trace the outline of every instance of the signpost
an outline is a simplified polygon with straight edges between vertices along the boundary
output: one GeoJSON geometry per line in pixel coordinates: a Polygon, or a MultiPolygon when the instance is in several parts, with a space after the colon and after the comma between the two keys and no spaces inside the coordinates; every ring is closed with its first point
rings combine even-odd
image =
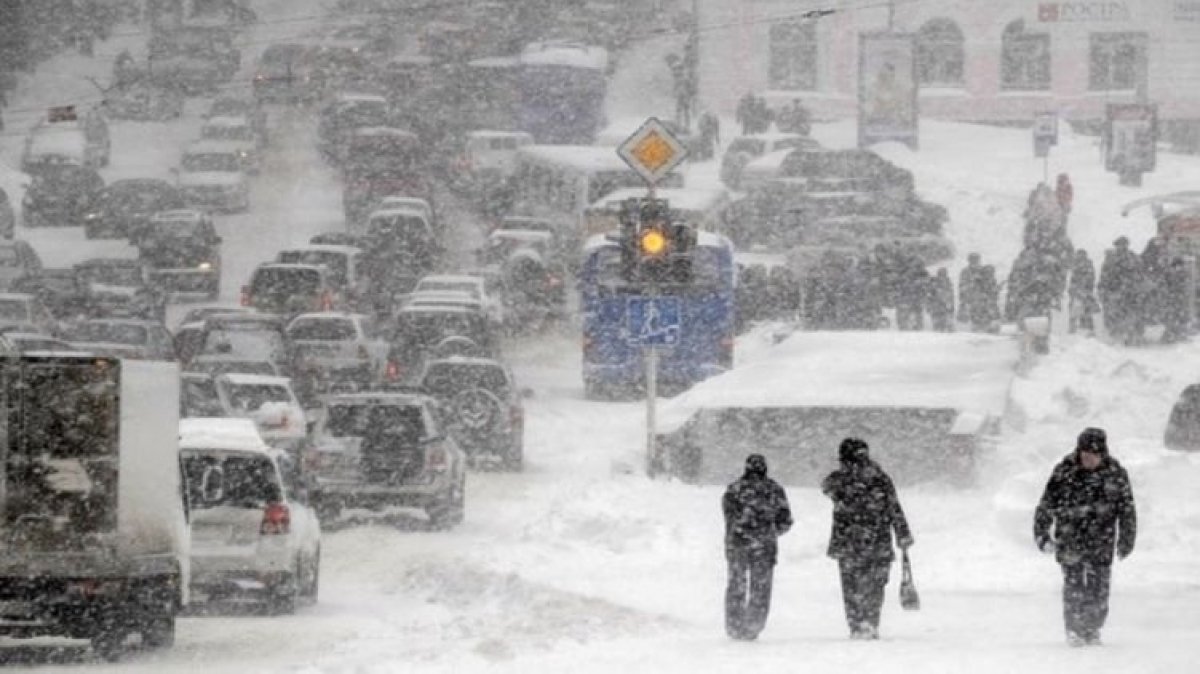
{"type": "Polygon", "coordinates": [[[1058,119],[1055,112],[1039,112],[1034,114],[1033,133],[1034,151],[1035,157],[1043,158],[1044,177],[1042,182],[1048,182],[1048,158],[1051,147],[1057,145],[1058,137],[1058,119]]]}
{"type": "MultiPolygon", "coordinates": [[[[652,282],[646,286],[644,297],[631,298],[627,306],[627,324],[631,341],[641,346],[644,354],[646,389],[646,453],[648,469],[652,472],[657,463],[655,457],[657,378],[657,348],[674,346],[678,342],[681,328],[679,299],[657,296],[659,288],[652,282]]],[[[617,148],[618,155],[647,182],[650,200],[654,198],[656,184],[688,156],[687,149],[658,119],[651,117],[617,148]]],[[[643,253],[654,255],[657,251],[639,242],[643,253]]]]}
{"type": "Polygon", "coordinates": [[[1143,173],[1155,171],[1156,164],[1157,124],[1157,108],[1154,104],[1126,103],[1120,104],[1108,104],[1106,124],[1104,129],[1105,169],[1119,175],[1121,185],[1141,186],[1143,173]]]}

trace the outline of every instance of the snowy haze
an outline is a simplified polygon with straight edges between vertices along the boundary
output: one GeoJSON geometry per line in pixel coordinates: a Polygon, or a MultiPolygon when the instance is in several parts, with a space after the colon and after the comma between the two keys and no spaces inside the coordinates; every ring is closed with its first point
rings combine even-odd
{"type": "MultiPolygon", "coordinates": [[[[878,642],[848,641],[835,562],[824,556],[830,528],[829,501],[813,488],[788,488],[796,525],[781,539],[772,610],[766,630],[756,642],[733,642],[724,635],[722,612],[725,572],[719,486],[693,486],[643,476],[644,406],[640,403],[583,400],[578,322],[570,321],[552,331],[509,341],[505,350],[520,385],[527,388],[524,472],[472,472],[468,477],[466,523],[446,532],[424,532],[419,516],[349,514],[346,521],[323,532],[320,602],[291,616],[211,616],[181,618],[173,650],[134,654],[119,664],[102,663],[82,649],[52,652],[6,640],[0,662],[30,658],[38,671],[372,674],[390,672],[857,672],[945,674],[1195,672],[1200,668],[1200,457],[1167,451],[1161,442],[1168,415],[1181,389],[1200,380],[1200,343],[1124,348],[1078,335],[1054,334],[1049,353],[1012,378],[1002,435],[969,488],[934,482],[901,488],[900,496],[917,540],[911,552],[923,609],[901,612],[894,567],[878,642]],[[1059,567],[1032,545],[1032,512],[1050,470],[1087,426],[1105,427],[1113,453],[1129,470],[1139,511],[1138,549],[1114,568],[1111,610],[1103,648],[1068,649],[1063,642],[1059,567]]],[[[928,120],[921,123],[921,151],[886,143],[875,150],[914,173],[918,194],[949,209],[947,234],[955,246],[951,277],[976,250],[1004,276],[1019,250],[1025,197],[1042,175],[1042,162],[1032,157],[1029,131],[928,120]]],[[[216,218],[224,242],[222,300],[235,301],[252,268],[284,247],[305,244],[314,233],[343,228],[340,178],[316,151],[315,116],[302,108],[270,106],[272,142],[252,183],[250,213],[216,218]]],[[[1127,234],[1138,251],[1155,230],[1147,211],[1121,218],[1119,206],[1142,196],[1198,188],[1200,157],[1163,153],[1142,188],[1117,187],[1115,176],[1103,171],[1095,137],[1073,135],[1065,125],[1049,160],[1049,176],[1068,171],[1076,191],[1069,235],[1098,262],[1115,237],[1127,234]]],[[[88,77],[105,78],[118,51],[144,52],[144,35],[132,27],[97,45],[93,59],[68,52],[42,63],[9,94],[0,146],[0,183],[17,205],[28,178],[17,170],[24,130],[44,106],[96,96],[88,77]]],[[[112,122],[113,161],[104,178],[167,177],[185,144],[197,136],[206,100],[192,97],[178,122],[112,122]]],[[[616,60],[606,107],[612,127],[631,130],[648,115],[671,116],[670,77],[661,57],[679,43],[633,42],[616,60]]],[[[259,22],[242,35],[243,79],[265,45],[318,26],[328,4],[308,0],[256,0],[259,22]]],[[[31,241],[49,267],[66,266],[86,258],[134,256],[120,241],[86,241],[79,228],[18,228],[16,237],[31,241]]],[[[738,338],[737,362],[768,362],[774,350],[795,348],[782,325],[763,325],[738,338]]],[[[483,237],[478,215],[452,200],[440,205],[463,264],[483,237]]],[[[856,140],[853,120],[814,125],[813,136],[828,147],[851,147],[856,140]]],[[[689,185],[716,184],[716,161],[687,166],[689,185]]],[[[741,473],[739,458],[728,463],[729,480],[741,473]]],[[[732,136],[735,120],[725,119],[722,132],[732,136]]],[[[184,309],[169,308],[170,328],[184,309]]]]}

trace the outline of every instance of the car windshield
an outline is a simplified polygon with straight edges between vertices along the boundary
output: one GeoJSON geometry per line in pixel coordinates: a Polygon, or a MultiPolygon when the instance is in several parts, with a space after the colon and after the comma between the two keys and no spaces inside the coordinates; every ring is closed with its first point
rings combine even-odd
{"type": "Polygon", "coordinates": [[[451,395],[465,389],[480,388],[502,395],[507,395],[509,389],[504,370],[499,366],[488,364],[464,363],[435,363],[428,368],[422,382],[422,387],[437,396],[451,395]]]}
{"type": "Polygon", "coordinates": [[[345,254],[328,251],[302,250],[282,251],[278,256],[279,262],[290,264],[302,264],[323,265],[327,267],[336,283],[344,283],[347,275],[348,260],[345,254]]]}
{"type": "Polygon", "coordinates": [[[201,133],[202,138],[221,140],[252,141],[254,137],[253,129],[246,125],[236,125],[210,124],[203,127],[201,133]]]}
{"type": "Polygon", "coordinates": [[[183,171],[192,172],[215,171],[237,171],[241,169],[239,158],[235,153],[189,153],[184,155],[182,162],[183,171]]]}
{"type": "Polygon", "coordinates": [[[424,423],[420,407],[415,405],[367,405],[337,404],[329,406],[325,428],[326,432],[334,437],[359,437],[366,438],[376,435],[386,436],[396,438],[401,442],[416,442],[424,436],[424,423]]]}
{"type": "Polygon", "coordinates": [[[78,268],[77,273],[79,280],[85,284],[97,284],[121,286],[140,286],[143,282],[141,268],[131,267],[100,265],[90,265],[78,268]]]}
{"type": "Polygon", "coordinates": [[[203,230],[199,222],[186,220],[153,221],[145,235],[154,238],[191,238],[201,235],[203,230]]]}
{"type": "Polygon", "coordinates": [[[144,346],[148,338],[148,331],[144,326],[131,324],[96,322],[83,322],[67,329],[66,336],[67,341],[107,343],[144,346]]]}
{"type": "Polygon", "coordinates": [[[231,408],[237,413],[246,413],[258,410],[266,403],[291,403],[293,399],[289,389],[283,385],[273,384],[236,384],[229,381],[221,385],[231,408]]]}
{"type": "Polygon", "coordinates": [[[255,295],[294,297],[312,296],[317,292],[320,286],[320,275],[317,270],[310,268],[266,268],[255,271],[249,292],[255,295]]]}
{"type": "Polygon", "coordinates": [[[284,336],[274,327],[267,327],[260,324],[235,324],[209,329],[206,333],[204,344],[201,349],[202,353],[250,355],[263,356],[266,360],[283,352],[285,348],[284,336]]]}
{"type": "Polygon", "coordinates": [[[68,344],[57,339],[38,337],[19,337],[10,339],[19,352],[44,351],[74,351],[75,349],[68,344]]]}
{"type": "Polygon", "coordinates": [[[29,307],[27,302],[19,300],[9,299],[0,299],[0,320],[7,321],[24,321],[29,319],[29,307]]]}
{"type": "Polygon", "coordinates": [[[185,417],[223,417],[225,413],[218,396],[214,380],[208,378],[200,379],[184,377],[181,382],[180,397],[181,415],[185,417]]]}
{"type": "Polygon", "coordinates": [[[424,344],[435,344],[445,338],[452,336],[465,336],[472,339],[478,339],[482,331],[477,321],[472,319],[472,315],[456,312],[402,312],[398,318],[392,342],[424,344]]]}
{"type": "Polygon", "coordinates": [[[356,339],[357,333],[353,321],[348,319],[330,318],[298,318],[288,327],[288,337],[293,340],[314,341],[343,341],[356,339]]]}
{"type": "Polygon", "coordinates": [[[475,299],[480,299],[480,293],[478,284],[472,281],[428,280],[423,280],[418,283],[416,290],[418,292],[433,292],[448,291],[456,293],[464,293],[475,299]]]}
{"type": "Polygon", "coordinates": [[[246,454],[237,454],[216,450],[189,450],[181,451],[189,506],[198,510],[219,507],[248,508],[258,509],[271,502],[279,501],[282,497],[278,474],[272,461],[266,456],[246,454]]]}
{"type": "Polygon", "coordinates": [[[161,210],[168,205],[172,205],[167,188],[156,186],[123,186],[115,185],[101,193],[100,198],[104,206],[115,211],[130,212],[147,212],[161,210]]]}

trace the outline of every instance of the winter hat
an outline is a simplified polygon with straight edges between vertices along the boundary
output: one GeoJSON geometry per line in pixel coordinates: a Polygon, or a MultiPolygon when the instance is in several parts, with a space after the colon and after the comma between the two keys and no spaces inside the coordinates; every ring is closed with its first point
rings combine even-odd
{"type": "Polygon", "coordinates": [[[1118,248],[1127,248],[1129,245],[1129,241],[1128,237],[1124,236],[1120,236],[1114,241],[1114,245],[1118,248]]]}
{"type": "Polygon", "coordinates": [[[1078,437],[1076,451],[1087,451],[1103,455],[1107,455],[1108,451],[1105,430],[1094,427],[1088,427],[1078,437]]]}
{"type": "Polygon", "coordinates": [[[762,477],[767,476],[767,464],[765,458],[760,454],[750,454],[746,460],[746,466],[745,470],[748,475],[756,475],[762,477]]]}
{"type": "Polygon", "coordinates": [[[839,460],[844,463],[854,463],[859,462],[868,458],[868,452],[869,448],[866,442],[858,438],[850,437],[846,437],[841,443],[839,447],[839,460]]]}

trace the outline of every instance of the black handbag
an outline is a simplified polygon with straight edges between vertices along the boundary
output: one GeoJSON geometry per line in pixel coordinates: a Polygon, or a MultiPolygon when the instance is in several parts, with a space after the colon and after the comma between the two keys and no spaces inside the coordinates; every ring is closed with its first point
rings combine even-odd
{"type": "Polygon", "coordinates": [[[900,586],[900,599],[901,607],[905,610],[914,611],[920,609],[920,598],[914,583],[911,569],[911,565],[906,549],[902,553],[902,578],[900,586]]]}

